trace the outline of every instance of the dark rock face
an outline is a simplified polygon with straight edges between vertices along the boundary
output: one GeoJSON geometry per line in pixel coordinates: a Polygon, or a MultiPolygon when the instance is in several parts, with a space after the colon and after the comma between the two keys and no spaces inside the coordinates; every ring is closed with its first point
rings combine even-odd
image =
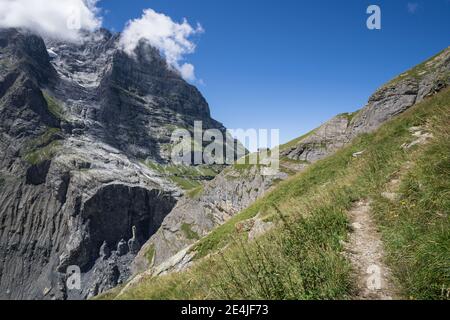
{"type": "Polygon", "coordinates": [[[136,50],[134,58],[117,49],[119,35],[113,35],[104,29],[86,39],[85,43],[79,45],[63,43],[51,40],[47,40],[47,46],[58,55],[51,61],[61,78],[53,91],[58,100],[65,102],[65,108],[69,114],[69,119],[76,134],[89,134],[133,157],[142,159],[149,158],[164,162],[170,160],[171,135],[174,129],[181,128],[191,130],[195,121],[202,121],[204,129],[218,129],[225,133],[224,126],[211,118],[208,104],[197,89],[183,80],[178,73],[172,70],[160,56],[159,51],[142,42],[136,50]]]}
{"type": "MultiPolygon", "coordinates": [[[[41,84],[47,84],[56,79],[56,73],[54,69],[51,65],[44,41],[39,37],[25,31],[21,31],[14,29],[0,29],[0,46],[2,58],[8,57],[20,64],[20,71],[24,72],[41,84]]],[[[2,63],[9,64],[4,59],[2,63]]]]}
{"type": "Polygon", "coordinates": [[[152,235],[160,226],[165,215],[170,212],[175,203],[174,199],[155,190],[150,191],[146,189],[138,187],[132,187],[120,184],[112,184],[101,187],[90,199],[85,202],[80,214],[81,214],[82,225],[86,226],[86,231],[89,235],[84,245],[80,247],[81,251],[76,250],[63,260],[61,266],[63,269],[68,265],[77,263],[82,269],[88,267],[90,263],[99,257],[102,244],[105,243],[112,247],[116,246],[120,248],[120,243],[123,243],[123,247],[127,248],[125,251],[118,250],[124,255],[128,252],[128,244],[123,240],[132,238],[132,229],[136,227],[136,239],[138,243],[142,243],[152,235]],[[76,257],[74,262],[72,256],[76,257]]]}
{"type": "Polygon", "coordinates": [[[47,160],[46,160],[36,165],[33,165],[27,169],[26,178],[26,184],[37,185],[39,185],[45,183],[49,169],[50,169],[51,161],[47,160]]]}
{"type": "Polygon", "coordinates": [[[124,52],[117,52],[113,55],[111,70],[103,80],[99,89],[103,98],[101,102],[102,107],[98,115],[98,119],[106,129],[108,142],[127,152],[141,158],[151,153],[154,158],[165,157],[160,151],[161,147],[170,143],[170,130],[173,126],[181,128],[188,128],[192,126],[195,120],[202,120],[205,128],[218,128],[224,131],[223,125],[211,120],[208,105],[196,88],[186,83],[160,59],[156,50],[143,44],[138,50],[136,59],[128,57],[124,52]],[[157,71],[156,76],[153,70],[157,71]]]}
{"type": "Polygon", "coordinates": [[[164,217],[170,212],[176,201],[173,197],[156,190],[150,191],[140,187],[133,187],[117,184],[113,184],[102,187],[94,194],[92,198],[85,202],[79,216],[82,227],[81,233],[72,241],[73,249],[65,255],[60,257],[60,263],[58,268],[62,273],[71,265],[78,265],[83,273],[81,290],[72,290],[67,292],[68,298],[77,299],[94,296],[127,280],[130,275],[129,266],[137,251],[131,251],[126,240],[135,238],[134,244],[140,247],[160,226],[164,217]],[[132,229],[137,230],[133,236],[132,229]]]}
{"type": "Polygon", "coordinates": [[[41,38],[28,34],[23,34],[13,29],[0,30],[0,98],[0,114],[1,132],[5,133],[5,137],[11,137],[15,139],[22,139],[29,136],[38,135],[45,126],[54,127],[59,127],[59,120],[48,111],[46,102],[39,87],[39,86],[50,82],[55,79],[56,73],[49,63],[48,55],[45,49],[45,45],[41,38]]]}
{"type": "Polygon", "coordinates": [[[224,131],[224,127],[210,117],[208,105],[197,89],[187,83],[174,71],[169,69],[156,50],[143,43],[136,51],[136,57],[129,57],[117,48],[118,36],[104,30],[88,35],[84,43],[72,44],[41,38],[22,30],[0,30],[0,178],[0,299],[83,299],[103,292],[127,280],[130,275],[130,264],[143,244],[156,232],[181,195],[180,189],[160,174],[141,164],[141,160],[148,158],[160,162],[169,162],[172,129],[180,127],[191,130],[195,120],[203,121],[204,128],[217,128],[224,131]],[[66,285],[67,271],[72,265],[81,269],[81,290],[69,290],[66,285]],[[46,50],[51,50],[51,58],[46,50]]]}

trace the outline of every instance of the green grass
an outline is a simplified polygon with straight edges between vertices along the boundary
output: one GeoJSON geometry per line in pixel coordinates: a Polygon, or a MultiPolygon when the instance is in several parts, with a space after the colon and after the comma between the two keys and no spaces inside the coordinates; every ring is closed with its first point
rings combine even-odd
{"type": "Polygon", "coordinates": [[[291,148],[296,146],[299,142],[303,140],[314,133],[316,131],[314,130],[311,131],[285,144],[281,145],[280,146],[280,151],[283,151],[291,148]]]}
{"type": "Polygon", "coordinates": [[[160,164],[152,161],[140,161],[151,169],[158,172],[169,179],[183,189],[194,196],[198,195],[202,188],[201,180],[210,180],[214,178],[220,171],[220,166],[212,166],[204,165],[196,166],[174,165],[173,164],[167,165],[160,164]]]}
{"type": "MultiPolygon", "coordinates": [[[[398,83],[400,81],[409,78],[417,80],[421,80],[425,75],[431,72],[435,69],[433,62],[438,56],[442,55],[445,51],[449,50],[449,48],[446,48],[434,56],[420,64],[412,68],[399,76],[395,78],[386,85],[394,85],[398,83]]],[[[449,73],[445,76],[449,77],[449,73]]]]}
{"type": "Polygon", "coordinates": [[[59,140],[55,140],[57,135],[60,133],[60,129],[56,128],[48,128],[45,132],[39,136],[31,140],[26,143],[24,148],[21,153],[23,159],[29,163],[34,165],[39,163],[45,160],[51,159],[55,154],[58,149],[62,144],[59,140]]]}
{"type": "Polygon", "coordinates": [[[249,173],[251,168],[258,168],[258,170],[261,166],[260,162],[261,158],[259,153],[252,153],[246,155],[237,161],[233,164],[232,169],[241,173],[242,174],[249,173]]]}
{"type": "Polygon", "coordinates": [[[273,150],[269,150],[269,151],[265,153],[261,152],[250,153],[241,158],[234,163],[231,167],[227,168],[227,170],[233,170],[238,172],[242,176],[254,174],[254,167],[258,170],[265,168],[269,168],[272,162],[270,160],[273,150]],[[270,162],[268,165],[267,162],[268,159],[270,162]]]}
{"type": "Polygon", "coordinates": [[[62,144],[60,141],[54,141],[52,142],[46,146],[33,151],[25,155],[24,160],[33,165],[39,164],[40,163],[46,160],[52,159],[62,144]]]}
{"type": "Polygon", "coordinates": [[[360,136],[350,145],[327,158],[317,162],[304,171],[279,184],[274,190],[200,240],[193,249],[196,253],[197,263],[188,271],[155,278],[147,277],[121,295],[120,299],[346,299],[352,297],[354,288],[350,263],[342,255],[342,242],[348,235],[347,213],[355,201],[367,198],[372,199],[375,219],[380,226],[390,265],[401,289],[401,295],[406,298],[429,299],[442,299],[442,288],[450,288],[449,183],[449,147],[450,135],[448,127],[450,110],[450,91],[448,90],[419,104],[382,126],[377,132],[360,136]],[[237,224],[258,215],[263,218],[274,222],[276,227],[253,242],[248,242],[246,233],[236,228],[237,224]],[[415,164],[406,172],[401,189],[402,196],[400,203],[389,203],[380,196],[393,176],[404,169],[407,163],[415,164]],[[413,126],[428,125],[435,137],[428,145],[415,147],[411,150],[403,150],[400,145],[414,140],[408,129],[413,126]],[[354,158],[351,154],[361,150],[366,150],[362,157],[354,158]]]}
{"type": "Polygon", "coordinates": [[[64,120],[64,112],[59,102],[58,102],[52,97],[47,93],[44,92],[43,94],[46,101],[49,112],[57,118],[61,120],[64,120]]]}
{"type": "Polygon", "coordinates": [[[121,284],[112,289],[95,297],[91,298],[91,300],[111,300],[115,298],[120,292],[123,288],[124,288],[125,284],[121,284]]]}
{"type": "Polygon", "coordinates": [[[60,134],[61,130],[57,128],[47,128],[47,129],[44,133],[37,137],[26,143],[26,149],[30,150],[33,149],[39,148],[47,145],[54,139],[55,135],[60,134]]]}
{"type": "Polygon", "coordinates": [[[413,166],[404,174],[400,188],[400,201],[392,202],[382,197],[374,195],[373,210],[382,228],[383,234],[387,248],[389,262],[403,287],[405,296],[412,299],[434,299],[445,298],[445,293],[450,287],[450,136],[450,131],[448,125],[450,121],[450,101],[448,93],[433,99],[440,110],[429,118],[428,126],[433,130],[434,138],[433,143],[425,147],[415,156],[413,166]]]}
{"type": "Polygon", "coordinates": [[[189,178],[190,177],[183,177],[173,176],[168,177],[176,184],[184,190],[186,191],[190,191],[194,189],[199,187],[201,184],[200,182],[189,178]]]}
{"type": "Polygon", "coordinates": [[[148,262],[148,265],[152,265],[153,264],[153,260],[155,255],[155,247],[153,243],[148,249],[145,254],[145,256],[148,262]]]}
{"type": "Polygon", "coordinates": [[[199,186],[187,192],[187,196],[192,199],[196,199],[200,197],[203,194],[204,190],[204,186],[202,185],[199,186]]]}
{"type": "Polygon", "coordinates": [[[348,121],[349,125],[351,123],[354,118],[358,115],[360,111],[354,111],[356,112],[348,113],[343,113],[338,116],[345,117],[346,117],[348,121]]]}
{"type": "Polygon", "coordinates": [[[192,229],[191,225],[186,223],[183,223],[181,227],[182,232],[183,232],[187,239],[194,240],[199,240],[200,238],[200,236],[194,231],[192,229]]]}

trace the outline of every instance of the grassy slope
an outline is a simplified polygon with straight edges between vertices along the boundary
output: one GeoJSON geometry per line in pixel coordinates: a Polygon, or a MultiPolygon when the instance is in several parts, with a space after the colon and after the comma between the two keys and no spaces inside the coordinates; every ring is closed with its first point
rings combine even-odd
{"type": "Polygon", "coordinates": [[[200,195],[203,191],[203,187],[202,180],[211,180],[218,174],[221,168],[218,166],[214,166],[202,165],[194,167],[195,166],[175,165],[164,165],[149,161],[142,161],[143,164],[165,176],[184,190],[187,191],[188,196],[193,197],[200,195]]]}
{"type": "Polygon", "coordinates": [[[45,92],[43,92],[44,97],[47,103],[48,109],[50,113],[54,115],[57,119],[64,120],[64,111],[57,100],[45,92]]]}
{"type": "MultiPolygon", "coordinates": [[[[386,85],[394,85],[403,80],[409,78],[415,79],[419,81],[427,74],[434,71],[435,67],[434,63],[436,58],[440,56],[446,51],[450,49],[450,47],[444,49],[439,53],[418,65],[408,70],[392,80],[386,85]]],[[[447,73],[442,75],[443,78],[447,77],[447,79],[450,75],[447,73]]]]}
{"type": "Polygon", "coordinates": [[[40,136],[36,138],[29,141],[26,145],[22,155],[24,159],[29,163],[34,165],[39,163],[45,160],[51,159],[55,154],[59,148],[62,144],[60,140],[55,140],[55,136],[56,136],[60,133],[60,129],[56,128],[47,128],[47,130],[40,136]]]}
{"type": "MultiPolygon", "coordinates": [[[[208,298],[263,299],[338,299],[351,297],[353,288],[351,267],[341,254],[343,241],[348,235],[346,212],[355,200],[370,197],[373,201],[373,209],[384,239],[389,263],[403,291],[403,296],[409,298],[443,298],[442,289],[450,288],[450,229],[449,210],[450,152],[449,137],[450,92],[448,90],[418,105],[386,124],[375,133],[360,136],[349,146],[329,157],[312,165],[305,171],[282,183],[273,191],[199,241],[196,247],[197,259],[205,256],[189,271],[156,278],[147,278],[121,295],[119,299],[203,299],[208,298]],[[277,223],[277,227],[254,242],[247,242],[245,233],[239,233],[234,225],[259,213],[266,219],[277,223]],[[404,168],[407,162],[414,163],[404,177],[401,186],[402,195],[399,203],[391,203],[379,196],[393,176],[404,168]],[[428,144],[404,151],[400,145],[414,140],[408,128],[427,125],[436,137],[428,144]],[[353,153],[364,150],[364,154],[358,158],[351,157],[353,153]]],[[[114,290],[103,297],[109,299],[115,298],[118,290],[114,290]]]]}
{"type": "MultiPolygon", "coordinates": [[[[40,136],[28,142],[25,147],[25,150],[22,151],[24,160],[33,165],[37,164],[45,160],[51,159],[62,145],[61,141],[60,141],[54,137],[62,131],[58,128],[48,127],[46,131],[40,136]]],[[[49,112],[53,115],[60,120],[64,120],[64,113],[62,108],[58,102],[46,92],[43,92],[43,94],[47,104],[49,112]]]]}

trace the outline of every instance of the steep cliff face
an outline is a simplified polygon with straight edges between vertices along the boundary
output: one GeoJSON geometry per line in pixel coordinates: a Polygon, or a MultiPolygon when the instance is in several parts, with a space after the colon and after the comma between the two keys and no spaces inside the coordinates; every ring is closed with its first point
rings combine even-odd
{"type": "Polygon", "coordinates": [[[98,294],[126,280],[130,275],[130,264],[141,247],[159,228],[182,194],[181,188],[159,172],[144,165],[142,160],[147,159],[164,164],[169,160],[172,130],[179,127],[192,130],[194,120],[203,121],[203,127],[225,130],[223,126],[211,118],[208,105],[199,92],[168,67],[157,51],[144,43],[139,46],[134,57],[127,56],[117,48],[118,36],[103,30],[87,35],[84,43],[74,44],[41,38],[21,30],[0,30],[0,144],[2,151],[0,159],[0,299],[78,299],[98,294]],[[67,268],[74,265],[81,269],[81,290],[66,290],[67,268]]]}
{"type": "Polygon", "coordinates": [[[225,132],[223,125],[211,118],[208,104],[197,89],[183,80],[177,72],[171,69],[161,57],[157,50],[143,42],[138,46],[133,57],[118,49],[119,35],[113,35],[106,30],[101,30],[94,34],[88,35],[86,40],[80,45],[48,40],[47,45],[55,55],[52,62],[61,78],[54,90],[55,98],[65,103],[65,109],[69,111],[67,116],[75,127],[75,134],[81,133],[90,134],[127,154],[140,159],[150,158],[159,161],[170,161],[171,136],[174,129],[181,128],[191,130],[195,121],[202,121],[204,129],[218,129],[225,132]]]}
{"type": "Polygon", "coordinates": [[[54,80],[56,73],[46,58],[45,43],[39,38],[32,35],[23,35],[11,30],[0,30],[0,84],[1,110],[0,117],[2,138],[1,143],[2,151],[1,155],[2,167],[11,165],[10,158],[18,151],[16,141],[22,142],[28,137],[38,136],[47,127],[59,127],[59,120],[47,109],[47,105],[39,87],[54,80]]]}

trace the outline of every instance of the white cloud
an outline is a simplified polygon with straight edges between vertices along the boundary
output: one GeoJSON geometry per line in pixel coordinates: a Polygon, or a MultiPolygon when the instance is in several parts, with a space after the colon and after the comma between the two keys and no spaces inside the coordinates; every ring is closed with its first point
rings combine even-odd
{"type": "Polygon", "coordinates": [[[204,32],[203,28],[199,24],[194,28],[185,19],[180,23],[176,23],[169,17],[163,14],[155,12],[153,9],[145,9],[141,18],[130,20],[121,35],[120,44],[122,48],[127,54],[132,55],[140,40],[146,40],[153,46],[160,50],[167,61],[168,64],[178,70],[185,80],[195,81],[194,65],[187,63],[182,63],[184,55],[194,53],[196,46],[190,39],[191,36],[204,32]]]}
{"type": "Polygon", "coordinates": [[[184,63],[180,68],[179,70],[183,78],[189,80],[195,80],[195,69],[193,65],[188,63],[184,63]]]}
{"type": "Polygon", "coordinates": [[[96,6],[97,0],[0,0],[0,27],[8,27],[25,28],[44,36],[63,39],[71,41],[76,41],[80,39],[80,30],[87,30],[91,31],[100,27],[102,22],[99,16],[99,10],[96,6]]]}

